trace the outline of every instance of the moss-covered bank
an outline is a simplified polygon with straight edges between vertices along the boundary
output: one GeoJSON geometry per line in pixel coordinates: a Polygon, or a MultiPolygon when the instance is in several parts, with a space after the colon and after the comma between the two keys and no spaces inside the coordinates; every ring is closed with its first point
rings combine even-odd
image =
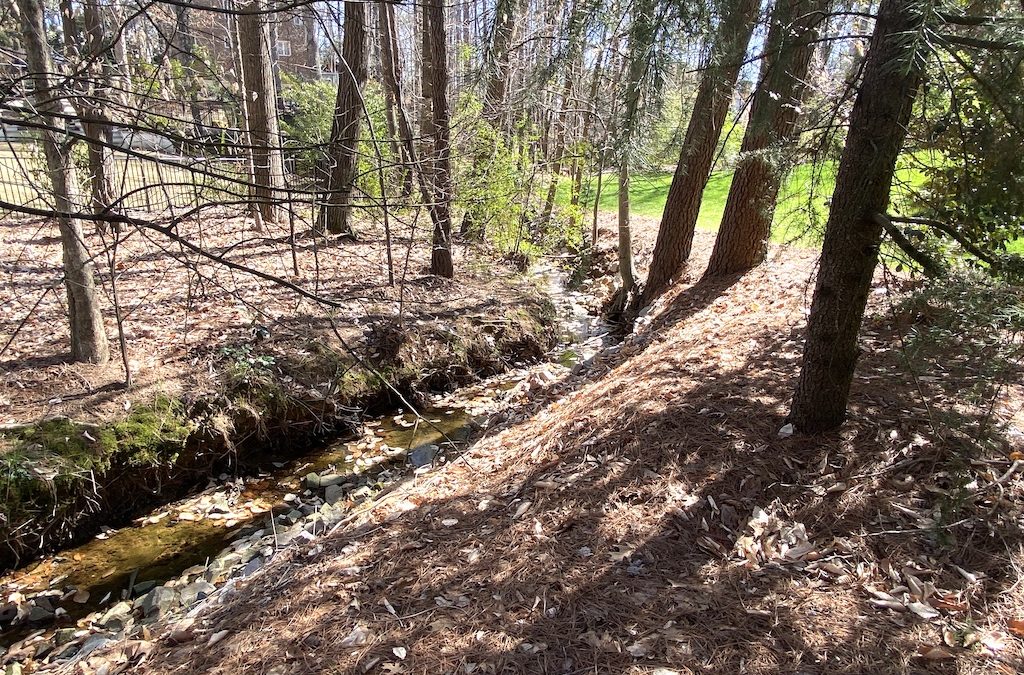
{"type": "Polygon", "coordinates": [[[280,460],[295,456],[312,444],[353,424],[364,411],[392,407],[403,397],[416,399],[425,391],[449,389],[507,369],[514,363],[536,361],[555,345],[555,314],[550,302],[539,294],[524,295],[514,309],[481,315],[405,322],[381,321],[369,327],[358,358],[327,335],[303,340],[256,340],[223,348],[211,360],[218,386],[210,391],[158,399],[130,408],[120,420],[102,424],[87,424],[60,418],[0,431],[0,567],[5,569],[94,535],[103,526],[119,526],[156,504],[175,499],[206,483],[209,475],[236,468],[259,451],[264,458],[268,449],[280,460]]]}

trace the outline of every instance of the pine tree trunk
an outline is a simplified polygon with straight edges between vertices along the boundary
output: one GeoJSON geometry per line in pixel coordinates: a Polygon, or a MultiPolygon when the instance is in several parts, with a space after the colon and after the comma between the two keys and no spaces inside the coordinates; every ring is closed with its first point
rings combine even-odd
{"type": "Polygon", "coordinates": [[[449,278],[454,276],[451,241],[451,215],[450,113],[448,106],[448,76],[443,0],[427,0],[424,8],[427,32],[426,59],[428,66],[431,109],[431,122],[429,126],[433,155],[431,178],[434,186],[432,202],[429,207],[431,211],[433,226],[431,266],[431,274],[449,278]]]}
{"type": "Polygon", "coordinates": [[[237,16],[243,86],[246,99],[247,125],[251,146],[255,184],[254,195],[264,222],[273,223],[278,222],[280,214],[279,204],[284,188],[284,173],[277,114],[277,96],[274,82],[270,36],[265,14],[248,12],[258,12],[266,9],[266,0],[250,0],[239,5],[243,12],[237,16]]]}
{"type": "Polygon", "coordinates": [[[335,234],[355,235],[350,220],[350,206],[358,165],[358,146],[362,108],[361,104],[363,88],[367,79],[367,45],[365,4],[360,1],[346,1],[342,50],[343,63],[339,66],[339,81],[331,137],[330,154],[333,165],[328,182],[329,194],[322,215],[327,230],[335,234]]]}
{"type": "Polygon", "coordinates": [[[667,288],[671,280],[681,272],[689,257],[702,198],[738,75],[756,21],[759,4],[756,0],[727,0],[725,13],[715,33],[710,60],[703,73],[677,166],[668,194],[651,265],[641,299],[641,305],[648,305],[667,288]]]}
{"type": "Polygon", "coordinates": [[[42,143],[55,204],[62,245],[71,339],[71,360],[78,362],[106,363],[109,359],[109,349],[99,305],[90,255],[85,246],[81,221],[68,215],[79,211],[76,179],[69,146],[58,129],[64,126],[59,103],[63,96],[51,85],[50,74],[54,72],[45,35],[42,0],[17,0],[21,21],[23,46],[26,54],[34,104],[47,129],[42,131],[42,143]]]}
{"type": "Polygon", "coordinates": [[[920,55],[912,52],[905,36],[916,34],[923,23],[914,0],[882,0],[867,58],[863,79],[851,115],[847,141],[841,157],[807,328],[802,367],[789,418],[800,431],[814,433],[836,428],[844,422],[849,394],[859,350],[857,342],[882,238],[882,219],[877,216],[887,211],[896,162],[904,141],[921,73],[920,55]]]}
{"type": "Polygon", "coordinates": [[[721,276],[749,269],[764,261],[781,182],[793,162],[789,155],[796,139],[796,128],[807,75],[818,34],[818,27],[824,19],[827,0],[777,0],[772,16],[758,88],[754,96],[739,158],[706,276],[721,276]]]}

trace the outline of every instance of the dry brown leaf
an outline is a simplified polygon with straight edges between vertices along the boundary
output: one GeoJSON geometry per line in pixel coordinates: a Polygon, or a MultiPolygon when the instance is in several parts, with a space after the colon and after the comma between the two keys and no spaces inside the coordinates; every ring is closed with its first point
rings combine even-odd
{"type": "Polygon", "coordinates": [[[947,648],[939,646],[920,645],[918,650],[917,657],[928,660],[947,660],[955,658],[955,654],[947,648]]]}

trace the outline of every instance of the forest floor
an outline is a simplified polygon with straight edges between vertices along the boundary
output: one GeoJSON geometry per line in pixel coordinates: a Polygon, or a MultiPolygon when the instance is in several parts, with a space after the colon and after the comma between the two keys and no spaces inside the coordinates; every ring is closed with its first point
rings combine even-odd
{"type": "Polygon", "coordinates": [[[12,289],[0,308],[0,570],[92,536],[103,527],[122,525],[151,506],[180,497],[224,471],[234,473],[254,452],[274,449],[282,460],[293,458],[319,440],[351,427],[368,408],[392,409],[431,390],[445,390],[542,359],[556,343],[554,308],[538,279],[517,272],[492,251],[460,244],[455,252],[456,280],[429,276],[429,231],[393,221],[394,286],[389,284],[384,232],[367,222],[358,241],[299,234],[291,247],[288,222],[255,233],[247,220],[224,208],[178,224],[175,239],[157,229],[130,228],[114,250],[108,233],[86,232],[87,245],[93,251],[112,358],[106,365],[68,364],[69,340],[60,243],[51,222],[10,218],[0,222],[0,270],[4,287],[12,289]],[[115,268],[127,359],[121,359],[110,270],[115,268]],[[125,387],[124,360],[128,362],[134,384],[125,387]]]}
{"type": "MultiPolygon", "coordinates": [[[[408,282],[400,289],[388,285],[383,233],[371,230],[358,242],[299,235],[292,256],[287,223],[264,232],[253,232],[250,222],[229,212],[206,212],[201,223],[193,220],[179,226],[178,235],[223,259],[207,260],[155,231],[134,230],[120,243],[114,260],[101,255],[96,260],[97,280],[108,297],[102,299],[110,339],[111,361],[103,366],[66,363],[69,348],[60,243],[53,226],[41,220],[8,219],[0,223],[0,272],[3,286],[12,290],[0,311],[0,423],[23,423],[59,415],[94,423],[121,417],[133,404],[156,396],[207,393],[223,389],[217,378],[285,366],[283,359],[299,360],[320,342],[342,352],[338,358],[374,357],[380,345],[372,344],[370,332],[376,325],[404,323],[412,333],[428,324],[451,328],[458,318],[501,322],[510,308],[527,308],[541,296],[528,280],[513,277],[491,256],[461,247],[456,251],[457,283],[429,276],[429,246],[420,237],[410,252],[408,230],[394,239],[395,276],[408,282]],[[126,391],[109,282],[111,265],[118,270],[118,292],[134,387],[126,391]],[[328,308],[275,282],[222,264],[226,260],[301,286],[329,304],[328,308]],[[351,350],[340,347],[339,336],[351,350]]],[[[87,245],[97,252],[112,239],[87,231],[87,245]]]]}
{"type": "MultiPolygon", "coordinates": [[[[815,437],[788,434],[783,422],[798,369],[815,263],[813,251],[778,247],[768,262],[742,278],[681,282],[641,320],[634,335],[597,356],[590,369],[532,389],[532,398],[456,462],[406,481],[353,517],[329,537],[298,546],[212,600],[192,619],[85,658],[74,668],[85,674],[101,667],[137,673],[549,673],[1014,673],[1024,666],[1024,542],[1021,531],[1024,496],[1020,367],[993,377],[978,360],[963,359],[965,336],[910,352],[913,336],[948,319],[943,305],[904,303],[909,282],[880,274],[873,293],[847,423],[839,432],[815,437]],[[969,394],[991,393],[989,408],[969,394]]],[[[713,237],[698,233],[693,268],[705,262],[713,237]]],[[[650,251],[655,223],[640,222],[641,261],[650,251]]]]}

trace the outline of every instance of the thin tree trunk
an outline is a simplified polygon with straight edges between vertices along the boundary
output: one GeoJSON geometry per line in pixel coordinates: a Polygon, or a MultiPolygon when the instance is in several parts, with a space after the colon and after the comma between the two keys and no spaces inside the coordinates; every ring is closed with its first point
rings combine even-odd
{"type": "Polygon", "coordinates": [[[765,47],[766,57],[762,65],[760,81],[754,96],[736,170],[734,175],[714,249],[706,272],[706,276],[721,276],[749,269],[761,263],[767,254],[767,246],[781,182],[792,165],[791,153],[796,140],[799,112],[805,89],[805,83],[818,34],[818,28],[824,19],[827,0],[777,0],[772,16],[772,21],[765,47]]]}
{"type": "Polygon", "coordinates": [[[703,73],[677,166],[668,195],[646,284],[641,297],[641,305],[648,305],[667,288],[671,280],[680,273],[689,257],[702,198],[711,170],[716,150],[741,65],[756,21],[759,4],[758,0],[726,0],[725,13],[718,26],[711,48],[711,58],[703,73]]]}
{"type": "Polygon", "coordinates": [[[339,80],[331,138],[330,154],[333,164],[328,183],[329,194],[322,215],[327,230],[335,234],[355,235],[350,220],[350,205],[358,164],[358,148],[362,108],[361,104],[363,88],[367,78],[367,37],[365,4],[360,1],[345,1],[344,35],[342,46],[342,63],[339,68],[339,80]]]}
{"type": "Polygon", "coordinates": [[[431,274],[450,278],[454,276],[451,243],[451,215],[450,115],[448,105],[448,77],[443,0],[427,0],[425,7],[425,25],[428,29],[427,54],[431,111],[431,122],[430,127],[433,155],[431,176],[434,186],[434,198],[430,206],[433,224],[431,274]]]}
{"type": "Polygon", "coordinates": [[[63,97],[51,85],[50,74],[54,72],[45,33],[42,0],[17,0],[21,21],[23,45],[26,53],[28,69],[32,84],[32,98],[43,123],[49,128],[42,132],[42,143],[56,207],[62,245],[71,339],[71,357],[73,361],[104,363],[109,360],[109,349],[95,285],[93,265],[84,242],[81,221],[68,215],[81,210],[77,198],[77,184],[69,147],[59,130],[63,125],[59,102],[63,97]]]}
{"type": "MultiPolygon", "coordinates": [[[[594,155],[595,163],[599,163],[597,157],[597,153],[593,153],[593,149],[590,139],[593,121],[598,103],[597,98],[601,75],[607,51],[607,26],[603,32],[600,50],[595,65],[587,102],[587,108],[583,115],[583,124],[580,138],[583,144],[588,144],[590,154],[594,155]]],[[[582,191],[583,175],[587,159],[585,154],[583,157],[574,157],[571,172],[573,179],[573,183],[571,191],[571,205],[574,209],[573,219],[578,217],[582,223],[582,215],[577,215],[576,210],[579,206],[582,191]]],[[[596,236],[593,236],[591,244],[596,246],[596,236]]]]}
{"type": "Polygon", "coordinates": [[[618,255],[619,273],[622,284],[622,289],[626,295],[634,291],[637,284],[636,280],[637,276],[632,249],[630,206],[630,179],[628,157],[623,157],[620,164],[618,178],[618,255]]]}
{"type": "Polygon", "coordinates": [[[398,139],[399,151],[395,154],[403,164],[401,172],[402,196],[407,197],[412,194],[414,161],[408,150],[409,144],[412,140],[412,133],[407,121],[405,125],[401,124],[400,117],[405,115],[401,95],[401,73],[396,25],[393,4],[389,2],[382,2],[378,4],[380,16],[379,26],[380,34],[382,76],[388,109],[396,127],[393,137],[398,139]]]}
{"type": "Polygon", "coordinates": [[[487,82],[484,103],[484,115],[495,128],[501,128],[510,65],[510,48],[515,29],[515,23],[522,11],[521,6],[522,0],[496,0],[495,5],[495,17],[491,39],[489,59],[489,75],[487,82]]]}
{"type": "Polygon", "coordinates": [[[550,181],[540,222],[543,225],[548,223],[552,216],[557,189],[561,174],[566,141],[567,121],[570,97],[572,93],[573,78],[571,65],[566,70],[564,87],[561,99],[561,107],[557,116],[557,129],[552,152],[552,164],[550,172],[550,181]]]}
{"type": "Polygon", "coordinates": [[[836,428],[843,422],[859,350],[857,341],[877,260],[882,233],[882,220],[878,216],[887,210],[896,163],[904,141],[922,70],[920,55],[913,52],[905,36],[917,34],[923,23],[914,0],[882,0],[869,50],[863,80],[851,114],[848,135],[839,166],[807,328],[802,367],[789,418],[798,430],[814,433],[836,428]]]}
{"type": "Polygon", "coordinates": [[[242,13],[237,16],[239,44],[242,58],[241,66],[248,121],[247,125],[252,146],[255,180],[255,195],[263,220],[269,223],[277,223],[281,214],[279,206],[284,190],[284,173],[277,114],[277,97],[273,74],[270,34],[265,15],[261,13],[266,7],[266,0],[249,0],[241,4],[242,13]]]}

